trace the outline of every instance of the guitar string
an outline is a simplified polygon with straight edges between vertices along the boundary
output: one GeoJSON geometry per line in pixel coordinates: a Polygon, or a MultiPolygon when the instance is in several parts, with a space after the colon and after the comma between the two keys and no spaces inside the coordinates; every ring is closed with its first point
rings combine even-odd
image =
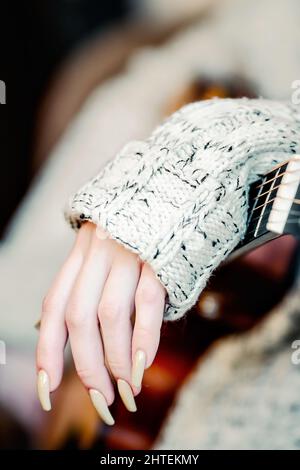
{"type": "MultiPolygon", "coordinates": [[[[269,209],[268,205],[274,202],[275,198],[268,200],[267,195],[273,191],[277,189],[282,185],[287,185],[299,182],[298,180],[292,181],[285,183],[280,183],[276,186],[272,185],[270,189],[261,193],[260,188],[262,188],[275,180],[275,181],[287,174],[292,174],[294,173],[299,174],[299,170],[289,171],[284,171],[280,174],[280,169],[287,163],[283,163],[276,172],[275,176],[268,179],[266,175],[264,180],[253,189],[259,191],[259,193],[253,200],[255,205],[258,200],[264,196],[266,196],[266,202],[252,209],[251,215],[257,210],[263,207],[269,209]]],[[[261,223],[270,216],[270,211],[267,212],[269,213],[265,213],[262,218],[259,216],[250,219],[248,229],[258,220],[261,219],[261,223]]],[[[246,237],[250,236],[257,231],[257,226],[255,228],[249,231],[247,229],[246,237]]],[[[289,213],[291,215],[297,216],[300,211],[291,210],[289,213]]],[[[299,223],[299,219],[293,219],[288,221],[290,223],[299,223]]],[[[270,208],[277,212],[287,212],[282,209],[270,208]]],[[[276,196],[280,199],[291,200],[291,198],[285,198],[281,196],[276,196]]],[[[293,199],[293,203],[300,204],[300,201],[296,199],[293,199]]],[[[274,172],[274,169],[269,172],[269,174],[274,172]]]]}
{"type": "MultiPolygon", "coordinates": [[[[254,218],[251,218],[248,225],[248,229],[258,220],[260,219],[260,216],[258,216],[254,218]]],[[[294,210],[292,210],[288,213],[294,216],[298,216],[298,214],[300,218],[300,211],[294,210]]],[[[287,211],[283,209],[273,208],[270,207],[271,210],[276,212],[283,213],[287,211]]],[[[268,219],[270,215],[270,211],[264,215],[261,219],[261,221],[268,220],[268,219]]],[[[253,230],[247,231],[247,236],[250,235],[256,231],[257,227],[256,226],[253,230]]],[[[300,200],[294,199],[293,198],[293,203],[300,205],[300,200]]],[[[279,197],[279,198],[287,200],[292,200],[289,198],[285,198],[279,197]]],[[[266,205],[266,206],[270,203],[273,201],[269,201],[266,205]]],[[[293,221],[297,219],[295,219],[294,218],[292,223],[296,223],[293,221]]],[[[289,222],[291,222],[290,219],[289,222]]]]}
{"type": "MultiPolygon", "coordinates": [[[[299,219],[292,219],[287,222],[290,224],[298,224],[298,226],[300,222],[299,219]]],[[[256,232],[256,229],[249,231],[248,233],[248,230],[246,235],[247,237],[251,235],[256,232]]],[[[264,233],[268,231],[267,228],[264,232],[264,233]]],[[[282,234],[283,236],[283,233],[282,234]]]]}
{"type": "MultiPolygon", "coordinates": [[[[255,185],[255,189],[257,189],[271,182],[280,177],[285,175],[286,174],[291,174],[298,173],[300,172],[299,168],[298,170],[288,171],[284,171],[284,172],[274,176],[274,177],[270,179],[265,179],[267,180],[260,184],[256,186],[255,185]]],[[[266,178],[266,176],[261,178],[262,179],[266,178]]],[[[274,171],[273,169],[272,173],[274,171]]]]}
{"type": "MultiPolygon", "coordinates": [[[[298,216],[300,217],[300,211],[292,210],[289,213],[289,215],[298,216]]],[[[260,219],[260,216],[258,216],[254,218],[250,218],[249,225],[251,222],[251,224],[255,222],[260,219]]],[[[281,209],[272,208],[274,209],[271,209],[277,212],[286,212],[285,210],[281,209]]],[[[270,216],[270,212],[268,212],[262,217],[262,221],[265,218],[270,216]]]]}
{"type": "MultiPolygon", "coordinates": [[[[259,216],[254,219],[250,219],[248,227],[248,229],[258,220],[260,219],[260,216],[259,216]]],[[[289,214],[290,214],[297,217],[299,215],[300,218],[300,211],[291,210],[289,214]]],[[[255,232],[257,228],[256,226],[254,229],[249,231],[247,230],[246,236],[248,236],[255,232]]],[[[261,221],[268,220],[270,213],[266,213],[262,218],[261,221]]],[[[291,223],[298,223],[299,225],[299,219],[292,219],[287,222],[291,223]]],[[[285,210],[281,209],[272,208],[272,211],[281,212],[286,212],[285,210]]]]}
{"type": "Polygon", "coordinates": [[[269,174],[279,170],[285,166],[285,167],[289,166],[287,165],[293,161],[299,162],[299,156],[293,156],[282,162],[278,164],[266,173],[264,176],[269,175],[269,174]]]}
{"type": "MultiPolygon", "coordinates": [[[[275,199],[280,199],[285,200],[290,202],[291,201],[295,204],[300,205],[300,201],[299,199],[283,197],[284,196],[277,196],[272,199],[261,205],[254,208],[252,212],[252,213],[260,208],[265,206],[266,207],[271,203],[275,201],[275,199]]],[[[284,211],[283,209],[280,211],[284,211]]]]}
{"type": "MultiPolygon", "coordinates": [[[[290,224],[298,224],[298,226],[300,222],[299,219],[292,219],[287,222],[290,224]]],[[[248,229],[246,235],[245,233],[245,238],[252,235],[252,234],[256,232],[256,227],[255,229],[248,231],[248,229]]],[[[266,230],[265,230],[266,232],[268,231],[266,230]]]]}
{"type": "MultiPolygon", "coordinates": [[[[286,183],[282,183],[280,184],[275,187],[271,187],[270,190],[266,191],[263,193],[261,193],[252,200],[254,201],[258,201],[261,197],[269,194],[283,185],[287,185],[298,182],[298,180],[294,180],[286,183]]],[[[273,181],[287,174],[299,173],[299,169],[294,171],[286,171],[278,175],[271,179],[267,180],[261,184],[255,187],[255,191],[256,190],[273,181]]],[[[259,206],[254,207],[254,209],[252,209],[252,213],[257,210],[263,207],[265,207],[269,204],[273,202],[274,202],[275,198],[271,199],[273,200],[269,200],[259,206]]],[[[251,219],[251,221],[258,220],[259,216],[257,218],[253,219],[251,219]]],[[[282,199],[283,199],[283,197],[277,196],[276,195],[277,198],[282,199]]],[[[298,203],[296,199],[294,199],[294,203],[298,203]]],[[[285,198],[286,199],[290,201],[290,198],[285,198]]],[[[276,211],[281,211],[278,209],[276,209],[276,211]]],[[[282,212],[286,212],[283,209],[282,212]]]]}
{"type": "MultiPolygon", "coordinates": [[[[295,170],[293,171],[283,171],[282,173],[276,174],[273,178],[267,179],[261,183],[255,186],[254,190],[258,190],[264,186],[281,177],[287,174],[299,174],[300,170],[295,170]]],[[[276,197],[268,201],[266,197],[266,202],[252,209],[252,214],[257,210],[261,208],[266,207],[270,204],[274,202],[276,198],[290,201],[292,200],[294,204],[300,204],[300,199],[295,199],[287,198],[280,196],[274,196],[276,197]]],[[[270,189],[259,194],[253,198],[253,201],[258,201],[262,197],[271,193],[278,188],[283,185],[288,185],[299,182],[299,180],[296,180],[285,183],[281,183],[274,187],[273,184],[270,189]]],[[[250,219],[249,223],[248,228],[256,221],[260,219],[260,216],[250,219]]],[[[300,211],[290,211],[290,214],[295,216],[300,215],[300,211]]],[[[270,217],[270,211],[266,214],[262,216],[261,221],[270,217]]],[[[286,210],[273,208],[271,209],[277,212],[286,212],[286,210]]],[[[299,219],[293,219],[288,221],[290,223],[299,223],[299,219]]],[[[247,231],[246,237],[250,235],[256,231],[256,228],[251,231],[247,231]]],[[[276,172],[277,173],[287,163],[283,163],[276,172]]],[[[269,174],[274,172],[274,170],[270,170],[269,174]]],[[[291,161],[290,159],[288,163],[291,161]]]]}
{"type": "MultiPolygon", "coordinates": [[[[281,183],[278,185],[274,187],[270,188],[271,189],[264,192],[265,193],[260,193],[259,195],[254,198],[253,197],[253,201],[257,200],[263,196],[269,194],[273,191],[277,189],[282,186],[287,186],[294,183],[299,183],[299,180],[295,180],[293,181],[288,182],[284,183],[281,183]]],[[[254,188],[257,189],[257,187],[254,188]]]]}

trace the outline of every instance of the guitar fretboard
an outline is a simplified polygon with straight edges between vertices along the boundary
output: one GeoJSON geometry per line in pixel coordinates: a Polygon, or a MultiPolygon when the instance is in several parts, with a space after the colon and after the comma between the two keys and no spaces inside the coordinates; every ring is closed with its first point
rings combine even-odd
{"type": "Polygon", "coordinates": [[[249,210],[247,231],[244,238],[233,253],[234,257],[284,233],[291,233],[300,239],[300,156],[293,156],[291,159],[277,166],[271,171],[262,177],[251,186],[249,193],[249,210]]]}
{"type": "Polygon", "coordinates": [[[249,206],[248,227],[246,235],[244,239],[245,243],[249,242],[254,238],[262,236],[268,232],[267,225],[274,201],[277,195],[279,188],[288,165],[288,161],[277,167],[263,177],[250,188],[249,197],[249,206]]]}

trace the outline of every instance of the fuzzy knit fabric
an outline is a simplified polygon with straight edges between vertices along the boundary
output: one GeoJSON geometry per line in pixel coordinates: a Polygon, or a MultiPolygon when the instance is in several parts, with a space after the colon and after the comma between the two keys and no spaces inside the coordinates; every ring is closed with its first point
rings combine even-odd
{"type": "Polygon", "coordinates": [[[289,450],[300,450],[300,402],[299,398],[300,376],[299,350],[295,349],[294,342],[300,340],[300,283],[298,278],[298,283],[264,321],[248,332],[231,336],[216,342],[195,367],[179,392],[173,407],[153,448],[160,450],[170,449],[241,450],[289,450]]]}
{"type": "Polygon", "coordinates": [[[66,214],[73,227],[79,228],[83,221],[91,221],[106,230],[111,237],[149,263],[167,292],[164,316],[165,320],[179,319],[195,304],[211,273],[235,247],[244,235],[247,215],[247,191],[249,184],[277,164],[300,151],[300,113],[298,108],[286,103],[263,100],[250,100],[245,98],[236,100],[230,99],[216,99],[190,104],[175,113],[153,132],[149,139],[142,142],[131,142],[90,181],[71,198],[66,214]]]}

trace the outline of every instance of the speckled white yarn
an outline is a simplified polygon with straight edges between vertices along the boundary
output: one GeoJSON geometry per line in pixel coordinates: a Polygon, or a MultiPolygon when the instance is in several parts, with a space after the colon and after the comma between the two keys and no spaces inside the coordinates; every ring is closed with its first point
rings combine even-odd
{"type": "Polygon", "coordinates": [[[131,142],[71,199],[66,215],[74,227],[79,227],[83,220],[89,220],[105,229],[111,237],[139,255],[142,260],[149,263],[168,292],[165,310],[165,320],[179,319],[195,304],[211,273],[239,242],[245,231],[247,208],[247,188],[258,176],[300,150],[300,110],[290,104],[263,100],[249,100],[245,98],[236,100],[229,99],[198,102],[186,106],[174,114],[155,130],[149,139],[143,142],[131,142]]]}

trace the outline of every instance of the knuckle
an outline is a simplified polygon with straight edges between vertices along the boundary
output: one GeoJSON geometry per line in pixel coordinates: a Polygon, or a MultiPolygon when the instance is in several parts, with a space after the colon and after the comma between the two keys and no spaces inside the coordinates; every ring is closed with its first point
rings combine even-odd
{"type": "Polygon", "coordinates": [[[159,297],[159,289],[156,283],[150,282],[146,282],[138,286],[136,293],[135,299],[137,303],[149,304],[153,304],[156,303],[159,297]]]}
{"type": "Polygon", "coordinates": [[[129,368],[129,364],[128,364],[127,368],[124,359],[121,357],[116,356],[114,357],[109,357],[108,360],[109,366],[113,374],[117,377],[127,377],[127,372],[129,368]]]}
{"type": "Polygon", "coordinates": [[[42,313],[47,314],[57,310],[61,309],[61,303],[57,297],[55,295],[51,294],[48,294],[43,298],[42,303],[42,313]]]}
{"type": "Polygon", "coordinates": [[[135,335],[141,340],[139,341],[145,342],[149,341],[153,342],[153,340],[151,332],[148,327],[141,325],[137,325],[136,328],[135,335]]]}
{"type": "Polygon", "coordinates": [[[69,328],[73,329],[82,328],[85,323],[86,319],[86,316],[83,309],[81,309],[76,305],[72,305],[68,307],[66,314],[66,323],[68,327],[69,328]]]}
{"type": "Polygon", "coordinates": [[[101,303],[99,307],[99,316],[100,322],[104,322],[106,324],[114,324],[118,322],[119,322],[122,317],[123,308],[118,304],[115,302],[110,301],[106,301],[102,303],[101,303]]]}
{"type": "Polygon", "coordinates": [[[88,368],[76,368],[76,371],[78,376],[83,383],[87,385],[91,384],[96,376],[96,375],[92,369],[88,368]]]}

